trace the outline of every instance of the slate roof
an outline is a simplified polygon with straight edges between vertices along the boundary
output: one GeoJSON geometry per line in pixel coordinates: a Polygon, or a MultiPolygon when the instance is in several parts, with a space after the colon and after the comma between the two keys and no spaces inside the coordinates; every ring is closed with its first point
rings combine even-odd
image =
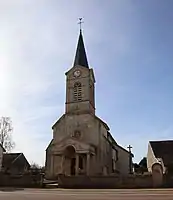
{"type": "Polygon", "coordinates": [[[2,167],[7,168],[8,168],[15,163],[15,162],[19,164],[20,162],[20,165],[24,164],[25,166],[26,162],[29,167],[30,165],[25,157],[23,153],[4,153],[3,156],[2,167]],[[20,156],[24,158],[23,159],[19,159],[20,156]]]}
{"type": "Polygon", "coordinates": [[[173,140],[167,140],[163,141],[150,141],[150,144],[154,154],[156,158],[162,158],[163,161],[165,166],[166,166],[170,163],[173,162],[173,140]]]}
{"type": "Polygon", "coordinates": [[[78,41],[76,53],[74,63],[74,67],[78,65],[89,68],[87,58],[85,49],[83,40],[82,31],[80,30],[79,38],[78,41]]]}

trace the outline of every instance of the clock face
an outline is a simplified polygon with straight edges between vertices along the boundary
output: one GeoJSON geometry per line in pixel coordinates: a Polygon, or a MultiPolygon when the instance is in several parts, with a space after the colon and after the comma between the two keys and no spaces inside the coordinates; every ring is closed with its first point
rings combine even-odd
{"type": "Polygon", "coordinates": [[[77,71],[73,71],[75,72],[73,73],[75,77],[79,77],[81,74],[80,70],[75,70],[77,71]]]}

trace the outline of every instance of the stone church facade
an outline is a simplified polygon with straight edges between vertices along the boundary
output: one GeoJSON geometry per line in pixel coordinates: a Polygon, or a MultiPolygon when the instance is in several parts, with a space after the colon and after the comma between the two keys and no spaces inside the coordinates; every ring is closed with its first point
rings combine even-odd
{"type": "Polygon", "coordinates": [[[52,127],[53,131],[53,138],[46,150],[46,177],[50,179],[56,179],[59,174],[64,174],[69,176],[74,175],[79,175],[81,174],[90,176],[95,175],[108,175],[114,173],[128,174],[130,172],[132,161],[132,154],[118,144],[111,135],[108,125],[95,114],[95,78],[93,69],[89,68],[83,40],[82,32],[80,29],[80,33],[73,67],[69,71],[65,73],[66,77],[66,95],[65,112],[52,127]]]}

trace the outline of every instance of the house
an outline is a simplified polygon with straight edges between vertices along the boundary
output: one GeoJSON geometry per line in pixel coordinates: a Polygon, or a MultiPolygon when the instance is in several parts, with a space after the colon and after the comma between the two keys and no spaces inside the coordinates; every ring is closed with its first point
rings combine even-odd
{"type": "MultiPolygon", "coordinates": [[[[132,153],[128,151],[117,143],[110,132],[109,125],[96,115],[95,94],[95,81],[94,70],[89,66],[83,40],[82,30],[80,32],[73,66],[65,73],[66,77],[66,92],[65,113],[56,121],[52,127],[53,131],[53,137],[46,150],[46,177],[52,179],[56,178],[58,174],[63,174],[68,176],[81,174],[92,175],[108,175],[118,171],[121,174],[126,174],[131,173],[132,166],[132,153]]],[[[107,107],[108,101],[104,103],[107,107]]]]}
{"type": "Polygon", "coordinates": [[[1,144],[0,145],[0,172],[2,167],[3,154],[5,151],[5,150],[1,144]]]}
{"type": "Polygon", "coordinates": [[[25,157],[23,153],[4,153],[3,156],[2,167],[2,171],[14,174],[21,174],[29,170],[30,169],[30,165],[26,158],[25,157]]]}
{"type": "Polygon", "coordinates": [[[153,181],[154,185],[157,186],[161,186],[163,183],[163,175],[168,173],[169,174],[173,173],[173,140],[164,140],[162,141],[149,141],[148,147],[147,158],[147,167],[149,172],[152,173],[153,181]]]}
{"type": "Polygon", "coordinates": [[[152,172],[152,169],[154,165],[159,164],[161,167],[163,175],[167,170],[168,167],[172,164],[173,164],[173,140],[164,140],[162,141],[150,141],[148,145],[147,162],[147,167],[149,172],[152,172]]]}

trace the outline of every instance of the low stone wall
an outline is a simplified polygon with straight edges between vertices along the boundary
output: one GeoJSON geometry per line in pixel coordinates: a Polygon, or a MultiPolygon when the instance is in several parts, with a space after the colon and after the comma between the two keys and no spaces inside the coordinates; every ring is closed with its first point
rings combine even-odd
{"type": "MultiPolygon", "coordinates": [[[[59,175],[58,177],[58,181],[59,187],[66,188],[108,188],[112,189],[117,188],[152,188],[153,186],[153,182],[152,175],[148,174],[146,175],[135,175],[121,176],[117,175],[107,176],[76,176],[69,176],[59,175]]],[[[18,187],[22,188],[27,187],[42,187],[42,176],[41,174],[33,175],[29,174],[21,175],[16,175],[0,174],[0,187],[18,187]]]]}
{"type": "Polygon", "coordinates": [[[69,176],[59,175],[58,179],[59,187],[66,188],[149,188],[153,187],[152,176],[150,175],[130,175],[125,177],[117,176],[89,176],[91,177],[85,176],[69,176]]]}
{"type": "Polygon", "coordinates": [[[0,176],[0,187],[41,187],[42,180],[42,176],[41,174],[35,175],[28,174],[22,175],[15,175],[5,174],[1,173],[0,176]]]}
{"type": "Polygon", "coordinates": [[[172,188],[173,188],[173,175],[165,174],[164,173],[163,180],[163,187],[172,188]]]}
{"type": "Polygon", "coordinates": [[[149,174],[144,175],[146,174],[142,175],[130,175],[126,177],[122,177],[122,188],[152,188],[153,186],[153,181],[152,176],[153,175],[149,174]]]}

